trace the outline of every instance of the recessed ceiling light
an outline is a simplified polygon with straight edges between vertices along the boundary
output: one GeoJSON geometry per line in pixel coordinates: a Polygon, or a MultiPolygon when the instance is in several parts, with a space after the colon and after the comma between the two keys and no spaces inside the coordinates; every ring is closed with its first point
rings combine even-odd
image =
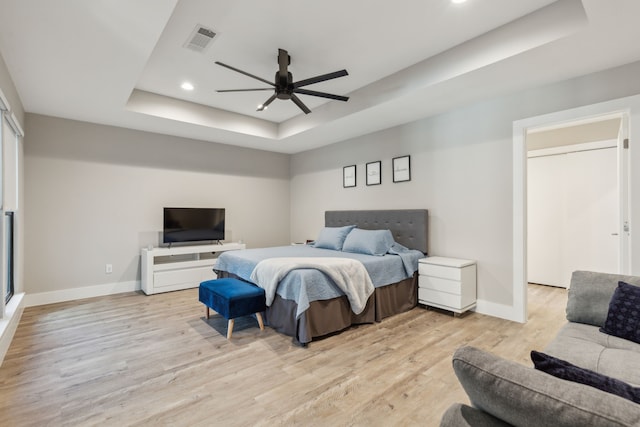
{"type": "Polygon", "coordinates": [[[460,4],[465,2],[468,0],[451,0],[452,3],[456,4],[460,4]]]}
{"type": "Polygon", "coordinates": [[[181,88],[184,90],[190,91],[194,89],[194,85],[189,82],[184,82],[183,84],[182,82],[181,88]]]}

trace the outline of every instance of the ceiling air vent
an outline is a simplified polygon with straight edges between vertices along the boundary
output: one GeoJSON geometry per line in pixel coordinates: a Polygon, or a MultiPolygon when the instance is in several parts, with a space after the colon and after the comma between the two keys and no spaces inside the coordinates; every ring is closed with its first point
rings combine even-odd
{"type": "Polygon", "coordinates": [[[187,48],[200,53],[204,52],[210,44],[216,35],[214,31],[201,25],[197,25],[183,46],[187,48]]]}

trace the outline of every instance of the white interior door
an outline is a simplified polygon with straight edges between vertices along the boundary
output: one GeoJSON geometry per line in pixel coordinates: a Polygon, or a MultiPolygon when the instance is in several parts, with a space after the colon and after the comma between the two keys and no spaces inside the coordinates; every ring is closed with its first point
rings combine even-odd
{"type": "Polygon", "coordinates": [[[566,158],[565,154],[529,158],[527,166],[528,178],[528,282],[559,286],[565,286],[565,275],[566,271],[564,255],[565,251],[564,244],[566,188],[565,169],[566,158]]]}
{"type": "Polygon", "coordinates": [[[569,220],[567,224],[566,249],[567,262],[570,270],[568,274],[575,270],[588,270],[609,273],[619,273],[619,201],[617,163],[617,151],[614,147],[589,151],[575,152],[567,154],[567,167],[571,172],[567,177],[570,190],[567,196],[567,216],[569,220]]]}
{"type": "Polygon", "coordinates": [[[614,273],[618,273],[620,256],[618,171],[616,146],[572,152],[528,158],[528,282],[565,287],[569,286],[571,274],[576,270],[587,270],[614,273]]]}

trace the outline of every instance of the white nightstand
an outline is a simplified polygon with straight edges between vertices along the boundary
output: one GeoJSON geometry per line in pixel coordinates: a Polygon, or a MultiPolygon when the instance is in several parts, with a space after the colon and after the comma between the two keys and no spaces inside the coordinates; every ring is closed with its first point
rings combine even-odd
{"type": "Polygon", "coordinates": [[[476,261],[441,257],[428,257],[419,260],[419,280],[418,299],[420,304],[448,310],[459,314],[476,307],[476,261]]]}

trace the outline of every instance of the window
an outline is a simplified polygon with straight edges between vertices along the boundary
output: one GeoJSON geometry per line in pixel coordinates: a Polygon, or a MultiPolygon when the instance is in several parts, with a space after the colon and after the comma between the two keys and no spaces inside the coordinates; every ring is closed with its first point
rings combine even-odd
{"type": "Polygon", "coordinates": [[[6,258],[6,286],[4,295],[6,304],[10,300],[14,293],[14,219],[14,212],[5,212],[5,245],[4,250],[6,258]]]}
{"type": "Polygon", "coordinates": [[[15,117],[11,114],[5,114],[3,128],[2,148],[3,188],[3,194],[2,205],[5,212],[10,211],[18,211],[18,146],[20,134],[17,127],[15,117]]]}

